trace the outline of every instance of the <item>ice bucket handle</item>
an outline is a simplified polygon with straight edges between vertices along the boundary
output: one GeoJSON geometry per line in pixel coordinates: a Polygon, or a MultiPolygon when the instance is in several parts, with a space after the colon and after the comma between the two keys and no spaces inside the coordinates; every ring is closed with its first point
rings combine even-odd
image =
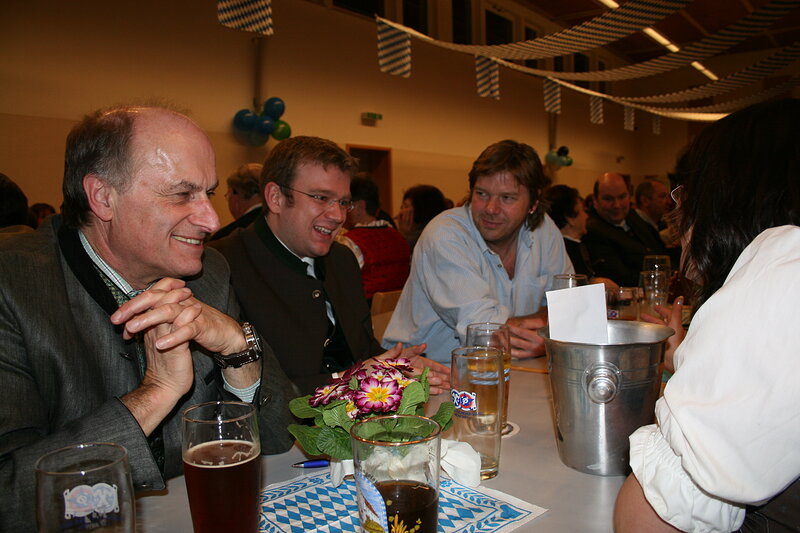
{"type": "Polygon", "coordinates": [[[616,397],[622,375],[620,370],[614,364],[607,362],[596,362],[584,369],[585,382],[584,380],[586,392],[590,399],[595,403],[601,404],[610,402],[616,397]]]}

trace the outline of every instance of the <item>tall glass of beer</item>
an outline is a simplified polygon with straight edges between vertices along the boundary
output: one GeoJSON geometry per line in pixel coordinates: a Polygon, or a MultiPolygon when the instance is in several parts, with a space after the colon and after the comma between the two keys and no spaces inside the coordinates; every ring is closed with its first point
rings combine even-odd
{"type": "Polygon", "coordinates": [[[504,435],[511,432],[512,428],[508,423],[508,411],[509,397],[510,375],[511,364],[512,360],[510,346],[510,331],[507,325],[499,323],[483,322],[468,325],[467,329],[466,342],[466,346],[481,346],[494,347],[499,349],[503,352],[504,374],[505,389],[501,423],[502,427],[501,431],[504,435]]]}
{"type": "Polygon", "coordinates": [[[187,409],[182,416],[182,452],[187,490],[195,533],[209,533],[223,531],[230,533],[254,533],[258,531],[259,516],[258,499],[260,487],[260,444],[256,410],[252,404],[241,402],[208,402],[187,409]]]}

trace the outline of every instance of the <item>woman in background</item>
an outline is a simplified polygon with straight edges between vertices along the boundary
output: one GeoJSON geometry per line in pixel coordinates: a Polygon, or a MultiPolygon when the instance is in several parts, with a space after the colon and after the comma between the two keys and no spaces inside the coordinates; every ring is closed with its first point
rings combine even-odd
{"type": "Polygon", "coordinates": [[[446,209],[445,197],[439,189],[431,185],[416,185],[405,192],[400,212],[397,216],[397,228],[405,237],[412,249],[427,223],[440,213],[446,209]]]}
{"type": "MultiPolygon", "coordinates": [[[[800,330],[797,312],[800,289],[800,100],[793,99],[753,106],[722,119],[701,132],[678,161],[677,176],[679,185],[672,194],[678,203],[681,233],[687,236],[682,267],[686,275],[699,283],[698,307],[689,330],[667,367],[674,365],[675,372],[656,406],[657,424],[642,427],[631,436],[630,461],[633,473],[620,490],[615,510],[615,531],[704,531],[796,531],[800,522],[800,389],[796,384],[800,369],[800,330]]],[[[673,311],[669,325],[679,329],[680,320],[673,311]]]]}
{"type": "Polygon", "coordinates": [[[581,240],[587,231],[586,227],[588,216],[582,200],[577,189],[561,184],[552,186],[545,190],[543,197],[548,206],[548,213],[562,233],[566,249],[576,273],[586,275],[592,283],[602,283],[609,289],[619,289],[618,285],[610,278],[596,277],[590,261],[588,250],[581,240]]]}

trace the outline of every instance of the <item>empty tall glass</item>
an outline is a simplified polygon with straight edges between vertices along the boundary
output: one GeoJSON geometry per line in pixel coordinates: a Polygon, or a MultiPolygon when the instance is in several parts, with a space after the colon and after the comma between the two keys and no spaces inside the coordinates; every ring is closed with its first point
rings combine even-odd
{"type": "Polygon", "coordinates": [[[649,270],[640,273],[640,287],[643,292],[643,296],[640,307],[640,314],[645,313],[657,317],[659,316],[655,309],[655,305],[666,305],[669,293],[669,276],[667,271],[661,270],[649,270]]]}
{"type": "Polygon", "coordinates": [[[475,451],[479,453],[481,460],[481,479],[488,479],[497,476],[499,466],[501,443],[501,422],[504,398],[503,359],[502,351],[496,348],[481,346],[460,347],[452,351],[451,368],[451,395],[455,407],[453,429],[456,440],[470,444],[475,451]]]}
{"type": "Polygon", "coordinates": [[[559,274],[553,276],[552,290],[556,290],[566,288],[572,288],[585,285],[588,283],[588,279],[586,275],[580,274],[559,274]]]}
{"type": "Polygon", "coordinates": [[[133,533],[135,529],[135,517],[134,494],[130,473],[127,450],[122,446],[112,443],[86,443],[67,447],[46,454],[38,460],[35,467],[37,484],[37,517],[40,533],[61,532],[67,533],[88,531],[122,533],[133,533]]]}

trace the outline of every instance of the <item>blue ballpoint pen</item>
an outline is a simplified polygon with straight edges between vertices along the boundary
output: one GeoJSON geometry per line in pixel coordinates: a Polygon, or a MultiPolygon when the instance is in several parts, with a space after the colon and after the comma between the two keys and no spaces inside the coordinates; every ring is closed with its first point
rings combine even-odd
{"type": "Polygon", "coordinates": [[[329,466],[329,460],[323,459],[316,460],[308,460],[299,462],[292,465],[293,467],[298,468],[319,468],[329,466]]]}

